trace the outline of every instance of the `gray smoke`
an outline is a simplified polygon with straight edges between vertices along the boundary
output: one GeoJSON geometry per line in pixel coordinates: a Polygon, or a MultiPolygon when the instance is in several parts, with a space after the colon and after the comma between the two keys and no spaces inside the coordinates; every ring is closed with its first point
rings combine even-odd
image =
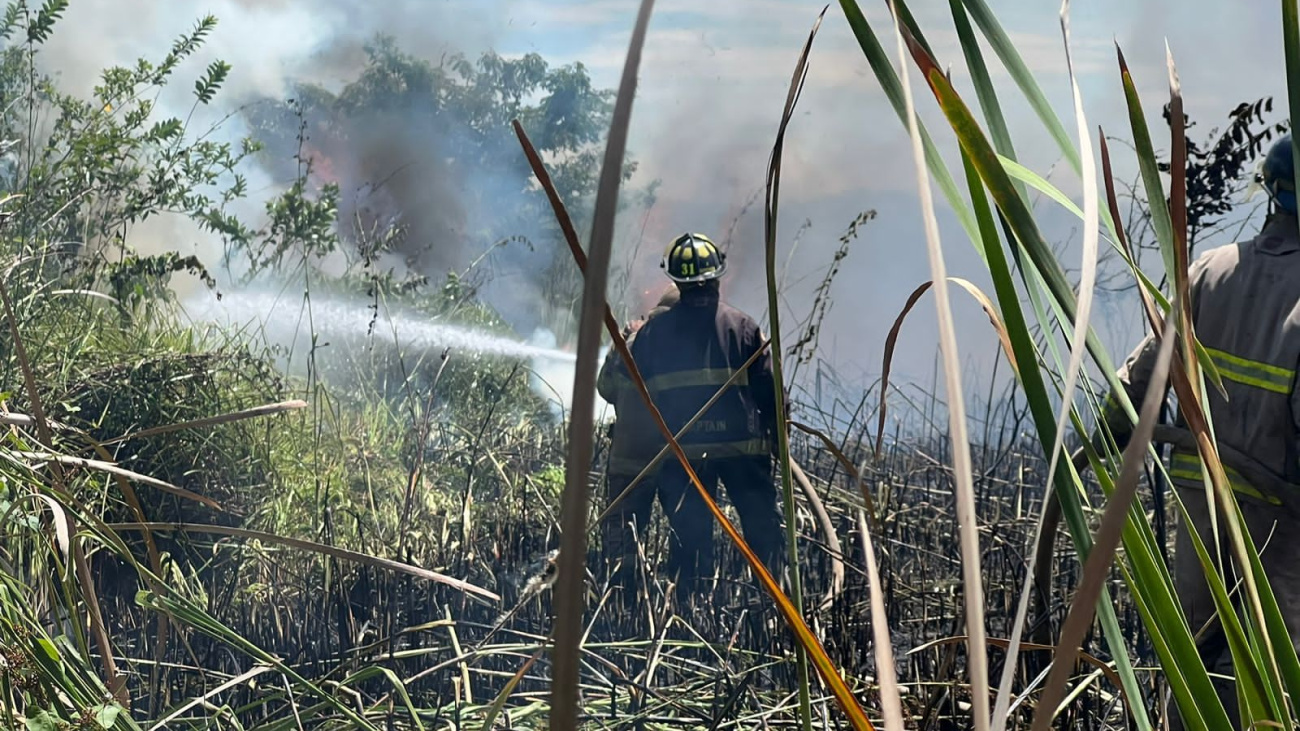
{"type": "MultiPolygon", "coordinates": [[[[458,51],[474,60],[486,48],[514,54],[537,49],[553,66],[582,60],[598,88],[616,85],[636,4],[630,0],[510,1],[215,0],[202,8],[153,0],[80,0],[71,7],[42,56],[48,68],[59,69],[67,91],[89,93],[104,66],[162,54],[207,9],[222,21],[199,56],[183,65],[176,84],[160,98],[161,112],[186,118],[192,105],[189,83],[215,57],[234,65],[216,109],[199,109],[191,127],[201,129],[247,101],[291,98],[302,81],[336,91],[365,64],[365,46],[379,31],[394,36],[397,48],[433,62],[458,51]]],[[[696,229],[724,239],[741,209],[761,186],[792,66],[819,7],[783,0],[659,0],[644,59],[633,118],[632,152],[642,164],[633,182],[664,181],[648,218],[634,208],[619,215],[615,262],[631,270],[611,283],[615,303],[635,314],[645,311],[663,283],[656,263],[674,234],[696,229]]],[[[832,8],[817,40],[807,86],[785,150],[778,266],[784,266],[794,234],[807,218],[814,222],[787,278],[790,306],[807,303],[846,223],[864,208],[881,211],[849,254],[822,342],[829,360],[877,372],[883,338],[909,291],[929,277],[905,132],[885,99],[842,17],[832,8]]],[[[332,160],[348,175],[343,214],[354,220],[400,208],[408,223],[407,241],[377,265],[437,275],[467,265],[498,237],[516,234],[533,240],[546,209],[527,221],[500,221],[494,202],[518,192],[518,178],[484,175],[473,166],[449,167],[445,154],[457,140],[425,133],[396,119],[349,130],[348,155],[332,160]]],[[[538,292],[552,289],[538,274],[551,254],[516,242],[495,250],[486,269],[496,278],[484,294],[526,336],[551,317],[537,308],[538,292]]],[[[1126,129],[1121,96],[1115,92],[1113,47],[1098,39],[1137,22],[1077,13],[1076,52],[1094,125],[1105,124],[1109,134],[1126,129]]],[[[1070,110],[1055,8],[997,9],[1054,103],[1067,120],[1070,110]]],[[[735,225],[726,294],[735,304],[757,316],[765,309],[762,195],[735,225]]],[[[895,376],[928,378],[935,345],[933,320],[922,307],[909,321],[895,357],[895,376]]],[[[133,246],[144,251],[177,250],[215,260],[212,243],[183,223],[160,222],[133,232],[133,246]]],[[[1060,156],[1033,115],[1018,106],[1008,108],[1022,160],[1046,174],[1060,156]]],[[[915,8],[962,92],[970,90],[945,5],[915,8]]],[[[980,309],[966,301],[957,311],[964,355],[986,370],[997,348],[980,309]]],[[[949,213],[939,212],[951,272],[987,287],[980,262],[949,213]]],[[[1163,45],[1128,42],[1145,98],[1158,99],[1164,92],[1163,45]]],[[[263,200],[283,189],[291,176],[273,166],[248,170],[251,196],[243,212],[256,221],[263,200]]],[[[917,105],[951,167],[957,161],[955,144],[920,85],[917,105]]],[[[1206,90],[1193,69],[1198,60],[1182,55],[1184,85],[1221,96],[1228,85],[1206,90]]],[[[890,28],[884,6],[863,5],[878,32],[890,28]]],[[[232,140],[247,131],[237,115],[218,133],[232,140]]],[[[1046,234],[1054,240],[1065,239],[1074,223],[1066,217],[1046,234]]],[[[1075,178],[1057,173],[1051,179],[1071,195],[1078,193],[1075,178]]],[[[994,64],[998,83],[1016,96],[1003,71],[994,64]]],[[[296,150],[275,150],[283,164],[296,150]]]]}
{"type": "MultiPolygon", "coordinates": [[[[207,11],[220,21],[198,54],[186,61],[158,97],[156,115],[188,119],[192,137],[220,124],[208,138],[233,142],[250,132],[246,115],[232,111],[293,97],[304,82],[334,91],[357,76],[366,62],[365,45],[380,32],[394,37],[398,49],[432,61],[461,50],[471,59],[495,42],[488,21],[448,4],[400,0],[378,4],[352,0],[293,1],[218,0],[203,7],[146,0],[84,0],[71,6],[40,54],[41,65],[55,73],[62,89],[88,98],[105,67],[134,65],[138,57],[158,62],[178,36],[189,31],[207,11]],[[232,63],[232,71],[212,107],[195,106],[191,83],[216,58],[232,63]]],[[[353,116],[344,130],[309,129],[302,149],[318,167],[315,182],[338,181],[341,189],[340,228],[351,234],[358,225],[374,233],[398,215],[406,229],[393,254],[381,257],[376,266],[438,279],[448,270],[462,269],[483,252],[492,236],[510,235],[491,230],[485,203],[501,205],[503,196],[518,195],[521,180],[501,181],[481,174],[470,161],[450,160],[454,131],[432,129],[419,108],[410,107],[353,116]]],[[[213,266],[222,254],[219,241],[183,218],[163,216],[133,230],[129,244],[144,254],[172,251],[196,254],[213,266]]],[[[285,189],[296,176],[297,143],[270,148],[261,164],[244,165],[250,195],[233,211],[255,226],[264,220],[264,202],[285,189]]],[[[519,245],[499,251],[509,274],[538,269],[536,261],[520,262],[519,245]]],[[[341,267],[336,257],[320,263],[328,270],[341,267]]],[[[538,323],[526,319],[519,324],[525,333],[538,323]]],[[[525,281],[522,288],[534,294],[540,285],[525,281]]],[[[507,291],[518,294],[522,284],[515,280],[507,291]]],[[[528,310],[510,302],[516,316],[528,310]]],[[[185,282],[182,294],[192,289],[195,282],[185,282]]],[[[536,231],[510,231],[528,237],[536,231]]]]}

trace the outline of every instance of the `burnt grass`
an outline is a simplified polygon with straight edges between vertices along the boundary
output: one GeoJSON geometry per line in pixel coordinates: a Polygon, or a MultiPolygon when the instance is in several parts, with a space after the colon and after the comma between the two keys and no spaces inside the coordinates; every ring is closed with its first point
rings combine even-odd
{"type": "MultiPolygon", "coordinates": [[[[492,512],[469,523],[451,506],[436,525],[420,526],[434,548],[414,557],[376,546],[372,552],[459,577],[503,595],[497,605],[444,586],[373,567],[197,533],[168,535],[166,549],[195,572],[208,612],[235,632],[317,682],[339,682],[368,667],[385,667],[404,683],[423,721],[435,727],[478,728],[483,710],[527,663],[497,728],[544,728],[549,669],[546,645],[552,607],[548,589],[519,603],[521,590],[557,544],[555,506],[530,479],[516,479],[512,490],[504,483],[475,488],[478,503],[492,502],[492,512]]],[[[741,557],[718,529],[717,580],[711,591],[680,607],[654,570],[666,560],[665,524],[657,506],[654,524],[642,541],[642,595],[630,612],[615,607],[602,586],[591,576],[583,674],[584,709],[592,728],[776,728],[798,723],[792,638],[741,557]]],[[[852,412],[815,414],[862,473],[876,506],[879,532],[873,533],[896,664],[911,728],[952,729],[969,727],[963,594],[948,443],[938,402],[903,405],[889,423],[920,425],[909,433],[895,426],[879,459],[873,458],[875,421],[870,393],[852,412]]],[[[833,560],[819,526],[799,496],[800,564],[808,622],[872,714],[879,707],[860,519],[861,493],[838,459],[816,439],[795,430],[791,454],[811,477],[838,531],[847,578],[842,592],[826,601],[833,560]]],[[[974,450],[987,630],[993,640],[1009,638],[1044,494],[1046,465],[1022,409],[1012,400],[991,405],[971,434],[981,440],[974,450]]],[[[255,661],[218,638],[174,625],[167,645],[159,647],[156,618],[134,604],[134,582],[100,558],[105,613],[131,675],[136,707],[156,713],[252,668],[255,661]]],[[[1080,663],[1074,682],[1085,686],[1061,720],[1064,728],[1127,728],[1128,720],[1121,691],[1091,664],[1080,663]]],[[[1062,531],[1046,614],[1031,612],[1024,637],[1055,637],[1078,578],[1079,561],[1062,531]]],[[[1147,694],[1141,701],[1153,713],[1164,694],[1139,617],[1114,570],[1109,586],[1147,694]]],[[[561,463],[562,435],[558,429],[547,439],[528,440],[496,450],[503,476],[561,463]]],[[[223,704],[253,722],[289,717],[287,701],[266,698],[267,690],[242,687],[223,694],[223,704]]],[[[1023,652],[1015,691],[1041,683],[1049,652],[1028,649],[1023,652]]],[[[392,698],[392,681],[373,676],[347,685],[367,702],[392,698]]],[[[814,680],[815,718],[827,728],[846,728],[838,710],[814,680]]],[[[331,532],[359,516],[326,511],[314,540],[331,543],[331,532]]],[[[605,506],[602,440],[592,469],[594,512],[605,506]]],[[[1110,659],[1099,633],[1092,633],[1083,650],[1102,661],[1110,659]]],[[[1005,645],[993,644],[989,654],[994,684],[1001,676],[1005,645]]],[[[392,725],[410,727],[401,702],[389,704],[392,725]]],[[[1030,692],[1013,716],[1026,723],[1034,703],[1030,692]]],[[[1166,520],[1154,520],[1159,538],[1166,539],[1166,520]]],[[[601,560],[599,545],[591,546],[588,564],[601,560]]],[[[796,420],[810,416],[805,406],[794,412],[796,420]]],[[[1140,494],[1150,510],[1152,492],[1140,494]]]]}

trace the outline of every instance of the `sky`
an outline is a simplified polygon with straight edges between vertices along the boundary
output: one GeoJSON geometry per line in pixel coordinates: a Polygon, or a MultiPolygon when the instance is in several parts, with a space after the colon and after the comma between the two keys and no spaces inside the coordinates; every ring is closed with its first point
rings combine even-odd
{"type": "MultiPolygon", "coordinates": [[[[630,130],[629,150],[640,163],[634,185],[660,179],[659,200],[646,218],[621,218],[616,252],[657,273],[657,254],[677,232],[694,229],[720,237],[735,223],[727,299],[758,317],[764,313],[761,195],[769,153],[797,55],[824,3],[798,0],[658,0],[649,31],[630,130]],[[736,217],[757,193],[757,204],[736,217]]],[[[48,54],[67,80],[89,88],[99,67],[134,59],[147,44],[167,42],[206,10],[221,18],[204,54],[234,63],[229,87],[234,94],[284,93],[292,77],[343,80],[348,60],[372,32],[392,33],[404,49],[435,59],[448,52],[540,53],[553,65],[581,61],[599,86],[617,87],[638,3],[634,0],[266,0],[212,0],[202,8],[148,0],[83,0],[72,4],[48,54]]],[[[862,210],[878,214],[861,228],[831,290],[833,304],[824,324],[820,356],[849,382],[864,386],[879,376],[886,333],[911,291],[931,277],[907,130],[889,105],[836,3],[830,5],[814,46],[807,84],[787,139],[781,192],[778,260],[789,261],[786,322],[801,320],[846,226],[862,210]]],[[[1165,45],[1175,60],[1196,137],[1222,122],[1236,103],[1271,95],[1286,106],[1279,10],[1275,3],[1198,0],[1097,0],[1074,2],[1070,11],[1071,46],[1089,126],[1110,136],[1131,139],[1116,59],[1116,43],[1122,48],[1141,94],[1157,148],[1168,148],[1168,134],[1159,114],[1169,90],[1165,45]]],[[[1076,133],[1057,3],[1046,0],[988,0],[1073,137],[1076,133]]],[[[989,48],[984,47],[1021,160],[1080,203],[1081,184],[989,48]]],[[[928,294],[906,322],[895,356],[894,378],[929,385],[939,339],[933,300],[928,294]]],[[[979,383],[992,374],[998,343],[979,305],[954,287],[951,296],[967,383],[979,383]]],[[[915,0],[913,11],[968,104],[977,107],[946,1],[915,0]]],[[[947,271],[992,291],[975,250],[935,189],[947,271]]],[[[1110,298],[1095,309],[1098,330],[1119,359],[1141,335],[1132,301],[1110,298]]],[[[1079,270],[1078,221],[1047,200],[1035,205],[1048,240],[1064,248],[1068,268],[1079,270]]],[[[923,120],[963,186],[955,144],[930,95],[910,65],[912,88],[923,120]]],[[[884,1],[858,0],[897,68],[895,40],[884,1]]],[[[1135,171],[1126,149],[1113,145],[1118,177],[1129,180],[1135,171]]]]}

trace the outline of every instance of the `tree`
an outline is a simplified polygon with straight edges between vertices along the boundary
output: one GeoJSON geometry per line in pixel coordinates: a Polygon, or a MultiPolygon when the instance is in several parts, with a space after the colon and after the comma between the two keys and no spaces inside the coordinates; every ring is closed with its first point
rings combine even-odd
{"type": "MultiPolygon", "coordinates": [[[[493,278],[503,283],[488,297],[515,326],[537,325],[538,311],[548,306],[566,314],[576,307],[579,280],[545,198],[535,182],[509,123],[518,118],[546,160],[559,190],[579,226],[589,221],[602,153],[599,147],[611,113],[613,91],[595,88],[582,63],[552,68],[536,52],[513,60],[488,51],[473,62],[456,54],[434,63],[401,51],[389,37],[379,36],[366,46],[366,63],[355,78],[336,93],[313,84],[299,83],[292,101],[266,100],[249,108],[248,120],[264,147],[259,159],[278,179],[306,179],[309,188],[338,185],[338,230],[345,267],[420,281],[441,281],[446,273],[478,268],[477,277],[462,276],[461,280],[492,288],[493,278]]],[[[268,257],[253,251],[257,271],[275,264],[268,257]]]]}

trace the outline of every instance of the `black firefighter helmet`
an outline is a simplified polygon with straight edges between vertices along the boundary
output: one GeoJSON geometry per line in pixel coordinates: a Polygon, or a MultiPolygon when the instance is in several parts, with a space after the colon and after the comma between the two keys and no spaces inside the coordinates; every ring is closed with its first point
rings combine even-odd
{"type": "Polygon", "coordinates": [[[711,239],[701,233],[685,233],[674,240],[665,253],[661,265],[669,278],[678,283],[686,284],[703,282],[721,277],[726,268],[725,256],[711,239]]]}

